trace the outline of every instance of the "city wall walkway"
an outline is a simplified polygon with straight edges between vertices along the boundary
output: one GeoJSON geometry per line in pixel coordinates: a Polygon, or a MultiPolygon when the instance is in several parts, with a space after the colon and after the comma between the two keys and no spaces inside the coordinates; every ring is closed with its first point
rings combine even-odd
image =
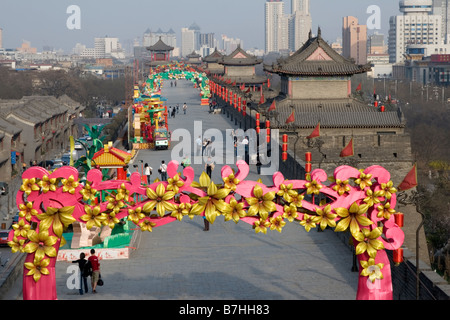
{"type": "MultiPolygon", "coordinates": [[[[237,224],[231,221],[224,222],[223,216],[219,216],[207,232],[203,231],[203,219],[197,216],[192,220],[186,217],[181,222],[177,221],[154,229],[152,233],[142,232],[129,260],[101,260],[101,273],[106,285],[97,288],[98,294],[79,295],[78,290],[68,290],[67,281],[71,274],[66,273],[71,263],[58,262],[56,268],[58,300],[214,300],[355,300],[358,274],[351,271],[353,260],[352,253],[330,229],[320,232],[313,228],[308,234],[298,222],[288,223],[281,233],[269,230],[267,234],[256,234],[250,225],[241,221],[237,224]]],[[[170,87],[170,83],[166,83],[163,92],[169,106],[179,104],[181,112],[169,120],[170,129],[183,128],[188,130],[194,140],[194,121],[201,121],[203,131],[212,128],[224,131],[235,126],[225,115],[208,114],[208,106],[200,106],[199,92],[189,81],[178,81],[177,87],[170,87]],[[183,114],[181,107],[185,101],[188,105],[187,115],[183,114]]],[[[162,160],[170,161],[171,151],[141,150],[133,161],[140,171],[141,163],[148,163],[153,169],[152,179],[156,178],[158,168],[162,160]]],[[[271,176],[257,176],[256,166],[252,166],[248,179],[256,180],[260,177],[265,184],[271,185],[271,176]]],[[[219,165],[213,172],[212,180],[221,184],[219,165]]],[[[196,174],[195,181],[204,169],[204,164],[193,164],[196,174]]],[[[14,292],[19,293],[22,280],[19,279],[14,292]]],[[[10,299],[21,299],[21,295],[16,297],[12,295],[10,299]]]]}

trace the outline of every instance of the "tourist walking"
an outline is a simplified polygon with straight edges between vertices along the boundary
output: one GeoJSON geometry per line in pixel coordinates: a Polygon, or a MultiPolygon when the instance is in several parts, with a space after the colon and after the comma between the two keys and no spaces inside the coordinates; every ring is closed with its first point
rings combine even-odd
{"type": "Polygon", "coordinates": [[[77,260],[71,262],[74,263],[78,263],[79,268],[80,272],[80,286],[79,291],[80,295],[83,295],[83,292],[88,293],[88,289],[87,278],[90,274],[89,270],[90,270],[88,263],[88,260],[85,259],[85,253],[80,253],[80,258],[77,260]],[[84,290],[83,290],[83,286],[84,286],[84,290]]]}
{"type": "Polygon", "coordinates": [[[161,181],[166,181],[167,179],[167,165],[166,165],[164,160],[162,160],[159,170],[159,172],[161,177],[161,181]]]}
{"type": "Polygon", "coordinates": [[[168,117],[171,118],[172,114],[172,108],[173,107],[169,106],[168,111],[168,117]]]}
{"type": "Polygon", "coordinates": [[[207,174],[211,179],[212,173],[213,169],[214,171],[215,164],[211,157],[208,157],[207,161],[205,163],[205,169],[207,174]]]}
{"type": "Polygon", "coordinates": [[[175,115],[176,111],[174,107],[172,110],[172,117],[175,118],[175,115]]]}
{"type": "Polygon", "coordinates": [[[178,115],[179,111],[179,104],[177,104],[176,107],[176,112],[178,115]]]}
{"type": "Polygon", "coordinates": [[[187,108],[186,102],[185,104],[184,102],[183,109],[184,114],[186,114],[187,108]]]}
{"type": "Polygon", "coordinates": [[[100,278],[100,265],[98,257],[95,254],[95,249],[91,249],[90,252],[91,256],[87,259],[91,265],[92,271],[91,279],[92,291],[93,293],[97,293],[96,290],[97,285],[100,278]]]}
{"type": "Polygon", "coordinates": [[[148,165],[148,163],[145,163],[144,168],[144,175],[145,175],[147,180],[147,184],[150,184],[151,182],[151,176],[153,168],[148,165]]]}

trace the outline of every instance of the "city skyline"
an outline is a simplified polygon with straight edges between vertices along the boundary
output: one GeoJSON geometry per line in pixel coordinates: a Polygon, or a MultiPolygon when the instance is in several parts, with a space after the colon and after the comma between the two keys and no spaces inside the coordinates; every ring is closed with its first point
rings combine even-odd
{"type": "MultiPolygon", "coordinates": [[[[214,33],[218,40],[222,34],[243,40],[247,49],[252,48],[264,49],[264,9],[266,0],[248,0],[244,2],[235,0],[219,1],[196,0],[191,2],[176,0],[154,1],[134,0],[126,3],[115,1],[102,1],[90,2],[86,0],[64,0],[49,4],[27,0],[22,1],[4,0],[0,8],[0,26],[3,30],[3,46],[10,49],[20,47],[23,41],[28,41],[40,51],[45,46],[70,52],[78,42],[92,47],[95,37],[118,37],[123,44],[130,43],[135,39],[141,39],[146,29],[156,30],[160,28],[166,30],[173,29],[177,34],[177,46],[181,45],[181,29],[195,23],[200,26],[202,32],[214,33]],[[67,10],[72,5],[76,5],[81,9],[80,29],[72,30],[67,28],[67,21],[71,15],[67,10]]],[[[311,0],[312,31],[315,35],[319,26],[326,41],[333,41],[341,37],[342,20],[344,16],[356,16],[364,25],[372,14],[366,12],[372,4],[380,8],[381,29],[368,30],[369,35],[375,31],[388,35],[389,17],[399,14],[398,1],[366,0],[343,0],[338,3],[330,0],[311,0]]],[[[285,13],[290,12],[291,0],[285,0],[285,13]]]]}

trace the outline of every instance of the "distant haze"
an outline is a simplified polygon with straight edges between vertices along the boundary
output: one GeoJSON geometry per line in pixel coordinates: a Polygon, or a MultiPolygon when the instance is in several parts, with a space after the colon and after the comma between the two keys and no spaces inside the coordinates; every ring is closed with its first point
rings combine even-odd
{"type": "MultiPolygon", "coordinates": [[[[44,0],[0,0],[0,26],[3,30],[3,47],[8,48],[19,48],[24,40],[28,41],[40,51],[45,46],[70,52],[78,42],[93,48],[95,37],[118,37],[124,47],[132,44],[135,38],[142,40],[143,32],[149,28],[154,31],[160,28],[165,32],[172,28],[177,34],[177,45],[181,47],[181,27],[188,27],[195,22],[201,29],[201,33],[214,33],[219,41],[222,34],[243,40],[245,49],[254,48],[264,49],[264,0],[132,0],[126,1],[108,0],[60,0],[56,1],[44,0]],[[66,11],[70,5],[77,5],[81,10],[81,30],[69,30],[65,24],[70,16],[66,11]]],[[[398,1],[390,0],[311,0],[311,12],[313,24],[313,33],[317,33],[317,26],[321,27],[323,37],[328,41],[332,41],[341,36],[342,17],[349,15],[357,17],[360,24],[365,24],[370,15],[366,12],[369,5],[376,5],[380,8],[381,29],[377,31],[387,36],[389,17],[399,14],[398,1]]],[[[290,11],[290,0],[285,1],[286,14],[290,11]]],[[[375,30],[369,30],[370,34],[375,30]]]]}

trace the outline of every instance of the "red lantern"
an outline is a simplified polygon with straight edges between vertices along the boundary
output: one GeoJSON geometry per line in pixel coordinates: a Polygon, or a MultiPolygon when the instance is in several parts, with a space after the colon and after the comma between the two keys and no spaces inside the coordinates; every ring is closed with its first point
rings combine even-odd
{"type": "Polygon", "coordinates": [[[267,128],[266,130],[267,136],[266,134],[266,139],[267,143],[270,143],[270,128],[267,128]]]}
{"type": "Polygon", "coordinates": [[[312,158],[311,152],[306,152],[305,155],[305,161],[307,162],[311,162],[312,158]]]}
{"type": "Polygon", "coordinates": [[[378,101],[375,101],[374,104],[375,107],[378,107],[378,101]]]}
{"type": "Polygon", "coordinates": [[[283,152],[287,152],[288,148],[288,145],[286,144],[282,144],[282,150],[283,152]]]}
{"type": "Polygon", "coordinates": [[[398,212],[394,214],[395,220],[395,222],[400,228],[404,226],[404,214],[399,212],[398,212]]]}
{"type": "Polygon", "coordinates": [[[266,128],[270,128],[270,121],[268,120],[266,120],[266,128]]]}
{"type": "Polygon", "coordinates": [[[306,163],[305,166],[305,170],[307,173],[311,172],[312,168],[312,167],[311,163],[306,163]]]}
{"type": "Polygon", "coordinates": [[[258,113],[256,113],[256,119],[259,120],[260,118],[260,114],[258,113]]]}
{"type": "Polygon", "coordinates": [[[399,248],[393,251],[393,260],[396,265],[401,264],[399,263],[403,262],[403,249],[401,248],[399,248]]]}
{"type": "Polygon", "coordinates": [[[282,139],[283,143],[287,143],[288,141],[288,135],[286,134],[284,134],[282,138],[283,140],[282,139]]]}
{"type": "Polygon", "coordinates": [[[282,155],[282,161],[286,161],[287,160],[288,154],[285,152],[283,152],[282,155]]]}
{"type": "Polygon", "coordinates": [[[256,127],[260,127],[260,120],[256,120],[256,127]]]}
{"type": "Polygon", "coordinates": [[[256,127],[256,133],[259,134],[260,132],[260,127],[256,127]]]}
{"type": "Polygon", "coordinates": [[[385,111],[385,107],[383,104],[380,109],[381,112],[384,112],[385,111]]]}

